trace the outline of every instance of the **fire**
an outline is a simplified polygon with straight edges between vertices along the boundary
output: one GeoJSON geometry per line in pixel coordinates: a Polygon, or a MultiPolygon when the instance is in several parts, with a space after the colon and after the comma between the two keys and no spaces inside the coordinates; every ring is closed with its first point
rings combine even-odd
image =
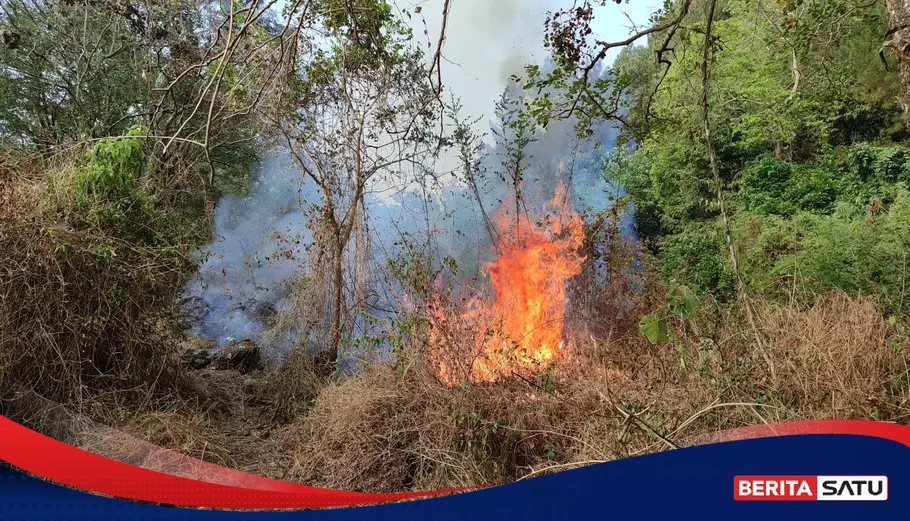
{"type": "MultiPolygon", "coordinates": [[[[459,364],[446,357],[438,362],[439,377],[446,383],[456,384],[466,377],[476,382],[501,380],[512,376],[538,373],[560,358],[566,349],[563,337],[565,308],[567,303],[566,282],[580,272],[585,258],[579,252],[583,242],[582,218],[568,207],[565,187],[560,185],[554,198],[545,206],[543,214],[533,219],[525,212],[515,215],[502,208],[495,215],[495,223],[500,238],[495,261],[486,266],[495,295],[492,306],[476,298],[471,300],[461,314],[461,322],[474,325],[481,332],[468,340],[472,352],[469,360],[459,364]]],[[[436,307],[432,320],[438,339],[438,330],[447,326],[444,315],[436,307]]],[[[456,332],[455,336],[464,339],[465,334],[456,332]]]]}

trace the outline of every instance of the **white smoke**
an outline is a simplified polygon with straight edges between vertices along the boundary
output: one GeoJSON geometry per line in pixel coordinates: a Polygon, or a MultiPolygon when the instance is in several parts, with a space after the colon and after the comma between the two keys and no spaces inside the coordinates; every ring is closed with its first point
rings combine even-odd
{"type": "Polygon", "coordinates": [[[258,340],[265,331],[267,317],[281,310],[287,296],[282,283],[299,271],[306,259],[305,250],[311,239],[305,217],[306,206],[319,200],[318,192],[307,183],[288,151],[274,150],[259,160],[253,172],[255,181],[249,196],[226,196],[219,201],[214,214],[214,240],[198,252],[201,261],[196,275],[187,285],[185,291],[185,309],[194,321],[194,334],[215,340],[219,346],[246,339],[258,340]]]}
{"type": "MultiPolygon", "coordinates": [[[[307,181],[289,151],[275,148],[264,155],[253,171],[255,181],[248,197],[228,196],[219,201],[214,218],[215,239],[201,250],[198,274],[185,287],[184,306],[194,334],[214,340],[219,347],[248,338],[257,342],[266,338],[271,318],[289,305],[287,284],[307,266],[307,247],[313,241],[306,219],[312,205],[320,202],[319,191],[307,181]]],[[[452,0],[443,56],[443,81],[447,89],[463,100],[465,113],[481,118],[481,132],[487,132],[494,105],[513,74],[520,73],[526,63],[543,64],[543,23],[546,13],[563,5],[555,0],[539,2],[522,1],[452,0]]],[[[439,256],[448,255],[478,271],[482,262],[490,259],[489,243],[474,198],[460,185],[436,187],[431,200],[423,199],[418,191],[404,191],[387,200],[375,195],[367,200],[371,266],[380,267],[385,256],[394,254],[401,238],[422,239],[432,232],[439,256]]],[[[603,210],[623,194],[620,188],[605,182],[601,176],[604,155],[614,146],[616,133],[609,125],[599,129],[593,142],[577,143],[571,121],[554,122],[528,149],[528,183],[551,190],[561,162],[563,179],[570,179],[577,210],[603,210]]],[[[430,55],[437,45],[443,0],[426,0],[402,5],[411,15],[410,23],[418,36],[423,34],[425,17],[427,32],[423,39],[430,55]],[[419,4],[422,15],[413,14],[419,4]]],[[[502,153],[488,146],[482,197],[488,213],[495,210],[507,189],[495,174],[502,153]]],[[[374,269],[368,282],[374,286],[372,315],[394,313],[394,299],[378,297],[386,285],[374,269]]],[[[288,338],[278,352],[291,347],[298,339],[288,338]]],[[[628,217],[623,226],[629,234],[634,233],[628,217]]],[[[359,323],[354,331],[364,333],[365,326],[359,323]]]]}

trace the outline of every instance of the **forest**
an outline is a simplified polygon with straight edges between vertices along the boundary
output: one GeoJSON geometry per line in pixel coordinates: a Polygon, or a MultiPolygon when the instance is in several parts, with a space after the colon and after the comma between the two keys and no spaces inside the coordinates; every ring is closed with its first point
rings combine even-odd
{"type": "Polygon", "coordinates": [[[800,419],[868,419],[910,424],[910,299],[906,285],[910,233],[910,5],[896,0],[667,0],[652,10],[640,0],[548,0],[520,15],[522,2],[474,0],[0,0],[0,414],[56,439],[123,462],[190,477],[199,470],[181,456],[305,485],[364,492],[427,491],[513,481],[596,463],[721,440],[727,429],[800,419]],[[537,57],[500,48],[509,31],[536,35],[537,57]],[[498,88],[455,88],[457,73],[498,88]],[[477,63],[451,61],[459,48],[477,63]]]}

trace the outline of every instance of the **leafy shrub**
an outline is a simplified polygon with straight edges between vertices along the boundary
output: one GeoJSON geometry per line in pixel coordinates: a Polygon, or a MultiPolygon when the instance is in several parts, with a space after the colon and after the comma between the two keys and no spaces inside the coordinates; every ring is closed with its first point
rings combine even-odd
{"type": "Polygon", "coordinates": [[[77,196],[83,199],[94,196],[114,200],[125,198],[130,196],[135,184],[142,172],[145,160],[139,139],[142,129],[135,126],[125,137],[99,140],[86,155],[87,163],[75,180],[77,196]]]}
{"type": "Polygon", "coordinates": [[[762,214],[785,215],[792,213],[794,209],[791,202],[783,199],[783,194],[791,176],[791,164],[786,162],[770,158],[766,158],[743,171],[739,195],[745,209],[762,214]]]}
{"type": "Polygon", "coordinates": [[[842,204],[832,215],[819,215],[803,212],[789,220],[774,216],[739,215],[735,224],[736,234],[743,249],[743,270],[753,290],[772,297],[787,294],[791,287],[796,287],[810,300],[827,291],[838,289],[848,293],[877,295],[883,307],[900,313],[904,298],[907,260],[910,256],[910,192],[900,187],[888,208],[867,208],[866,213],[842,204]]]}
{"type": "Polygon", "coordinates": [[[652,183],[649,173],[651,159],[644,152],[636,153],[630,148],[617,148],[604,165],[604,177],[622,186],[634,202],[634,221],[636,230],[642,237],[652,237],[660,235],[662,228],[662,209],[657,199],[651,191],[652,183]]]}
{"type": "Polygon", "coordinates": [[[745,282],[753,293],[763,295],[774,295],[788,284],[774,272],[775,264],[784,256],[791,254],[800,248],[801,230],[793,220],[778,216],[744,212],[738,215],[732,224],[734,237],[739,248],[741,269],[745,282]]]}
{"type": "Polygon", "coordinates": [[[897,146],[888,146],[884,147],[876,146],[866,143],[859,143],[852,147],[848,155],[848,160],[851,168],[864,183],[873,180],[889,182],[910,182],[910,149],[897,146]]]}
{"type": "Polygon", "coordinates": [[[613,155],[605,167],[605,177],[623,186],[631,197],[636,207],[636,223],[640,234],[646,237],[678,230],[688,222],[710,219],[717,215],[716,200],[713,183],[710,176],[703,175],[709,170],[704,151],[698,142],[691,139],[672,139],[668,137],[658,145],[654,142],[648,141],[635,151],[623,150],[613,155]]]}
{"type": "Polygon", "coordinates": [[[708,223],[688,226],[678,234],[667,236],[660,242],[661,276],[667,280],[674,279],[684,284],[706,291],[726,292],[733,288],[732,278],[727,262],[728,257],[723,234],[708,223]]]}
{"type": "Polygon", "coordinates": [[[742,172],[739,195],[745,209],[756,213],[788,216],[800,211],[805,211],[822,213],[830,211],[834,203],[847,189],[846,176],[830,167],[813,165],[795,164],[773,158],[765,158],[749,166],[742,172]]]}
{"type": "Polygon", "coordinates": [[[839,172],[830,167],[806,165],[794,165],[793,172],[790,182],[789,193],[785,195],[791,198],[800,210],[816,213],[825,213],[831,210],[836,200],[848,190],[847,179],[839,172]]]}
{"type": "Polygon", "coordinates": [[[817,293],[832,289],[841,289],[849,293],[877,294],[885,307],[893,309],[899,307],[902,297],[907,260],[910,248],[910,194],[903,192],[887,211],[878,218],[865,220],[858,212],[851,214],[841,213],[826,217],[812,216],[803,216],[801,220],[809,230],[802,242],[803,250],[782,258],[776,271],[795,273],[802,272],[808,288],[817,293]]]}
{"type": "Polygon", "coordinates": [[[168,230],[170,226],[149,227],[149,223],[156,220],[155,199],[141,180],[147,162],[140,139],[142,129],[135,127],[124,137],[103,139],[95,143],[82,161],[65,162],[62,166],[48,175],[48,192],[44,202],[46,207],[79,229],[93,229],[128,241],[140,243],[160,243],[160,234],[155,231],[168,230]]]}
{"type": "Polygon", "coordinates": [[[694,318],[696,309],[700,306],[701,302],[697,294],[685,285],[676,284],[672,281],[666,295],[666,313],[652,313],[642,316],[639,323],[639,329],[643,336],[653,344],[661,344],[671,339],[668,320],[675,318],[684,320],[694,318]]]}

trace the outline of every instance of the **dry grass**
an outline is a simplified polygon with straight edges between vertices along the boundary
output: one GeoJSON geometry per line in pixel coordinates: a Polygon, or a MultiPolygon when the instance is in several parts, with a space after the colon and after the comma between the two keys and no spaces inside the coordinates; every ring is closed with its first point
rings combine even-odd
{"type": "Polygon", "coordinates": [[[833,294],[821,298],[807,311],[797,311],[789,307],[777,307],[765,305],[761,313],[764,329],[768,334],[773,357],[778,367],[778,379],[775,386],[781,401],[804,413],[808,417],[851,418],[874,417],[874,409],[887,400],[886,385],[890,377],[892,354],[887,345],[888,328],[886,323],[870,298],[851,298],[843,294],[833,294]]]}
{"type": "Polygon", "coordinates": [[[201,395],[217,395],[215,402],[225,407],[200,406],[194,402],[175,400],[166,409],[133,414],[118,424],[116,429],[99,425],[80,430],[72,443],[84,449],[135,465],[183,476],[220,480],[237,478],[212,464],[276,478],[285,477],[282,468],[289,467],[287,450],[270,437],[270,431],[277,425],[269,419],[268,411],[255,406],[244,376],[232,370],[206,370],[194,375],[194,384],[201,395]]]}
{"type": "Polygon", "coordinates": [[[250,399],[267,411],[271,421],[281,424],[291,421],[307,411],[312,405],[317,395],[328,385],[330,368],[323,364],[318,364],[312,355],[303,348],[293,349],[281,362],[271,361],[264,371],[258,373],[251,379],[248,388],[250,399]]]}
{"type": "MultiPolygon", "coordinates": [[[[197,375],[197,387],[219,390],[228,409],[206,413],[187,405],[128,418],[118,424],[128,435],[207,461],[262,475],[329,488],[377,492],[436,489],[515,480],[564,469],[696,443],[718,430],[770,422],[811,418],[877,418],[900,421],[907,418],[906,338],[884,319],[869,299],[832,293],[807,309],[765,303],[756,309],[777,369],[773,377],[750,343],[750,332],[735,315],[712,323],[703,313],[694,323],[678,324],[675,342],[653,347],[630,330],[608,338],[578,342],[572,355],[556,368],[549,383],[518,379],[506,382],[451,386],[442,384],[422,351],[408,348],[394,364],[374,364],[357,374],[332,383],[314,373],[313,366],[299,360],[252,383],[237,374],[197,375]],[[307,404],[287,414],[288,424],[275,423],[274,395],[267,408],[256,404],[298,378],[307,404]]],[[[80,438],[80,446],[121,459],[163,469],[174,461],[137,457],[149,453],[142,444],[127,443],[107,429],[80,438]]]]}
{"type": "MultiPolygon", "coordinates": [[[[626,456],[630,447],[643,448],[645,443],[660,440],[627,423],[621,412],[631,407],[645,408],[646,386],[637,385],[626,371],[602,369],[600,379],[560,380],[561,374],[555,372],[549,391],[521,380],[456,387],[442,385],[426,363],[413,360],[400,360],[396,366],[375,365],[357,375],[322,390],[308,414],[282,432],[297,461],[288,477],[300,482],[334,488],[382,492],[456,487],[510,480],[556,466],[626,456]],[[615,392],[620,392],[632,402],[615,402],[615,392]]],[[[672,391],[660,397],[665,400],[674,398],[672,391]]],[[[658,368],[653,365],[643,371],[650,374],[658,368]]],[[[667,433],[667,424],[659,427],[667,433]]],[[[677,410],[688,412],[684,405],[677,410]]]]}
{"type": "MultiPolygon", "coordinates": [[[[0,399],[15,389],[33,390],[46,397],[97,417],[118,420],[111,412],[127,406],[134,410],[176,390],[180,377],[176,360],[181,334],[170,314],[174,294],[186,272],[183,248],[177,245],[136,245],[98,229],[76,227],[51,210],[54,198],[66,198],[59,186],[48,188],[46,170],[54,166],[23,163],[0,170],[0,200],[0,338],[0,399]]],[[[57,172],[66,173],[66,160],[57,172]]]]}
{"type": "Polygon", "coordinates": [[[873,418],[891,410],[890,420],[901,420],[906,389],[892,386],[906,366],[900,351],[888,348],[888,341],[907,342],[890,334],[887,324],[870,299],[834,294],[821,298],[809,309],[767,304],[758,309],[777,368],[774,378],[758,360],[742,322],[732,322],[715,332],[718,342],[679,329],[678,343],[651,348],[633,335],[579,348],[573,360],[554,372],[550,390],[525,380],[457,387],[442,386],[426,362],[412,354],[393,365],[378,365],[322,390],[311,411],[277,434],[296,460],[286,477],[299,482],[333,488],[382,492],[441,488],[513,480],[588,463],[619,458],[690,444],[709,432],[761,423],[810,418],[873,418]]]}
{"type": "MultiPolygon", "coordinates": [[[[121,426],[122,431],[98,430],[83,433],[79,441],[80,447],[118,460],[137,460],[137,454],[145,452],[143,444],[138,443],[139,439],[144,440],[156,446],[166,447],[188,456],[212,463],[229,466],[237,466],[228,447],[231,433],[222,432],[207,414],[185,414],[175,411],[163,411],[139,415],[129,420],[121,426]],[[135,438],[124,436],[124,432],[132,434],[135,438]]],[[[140,458],[141,465],[158,470],[168,462],[155,457],[149,452],[148,457],[140,458]]]]}
{"type": "Polygon", "coordinates": [[[548,383],[518,379],[503,382],[452,386],[442,384],[422,351],[408,348],[394,364],[374,364],[357,374],[333,383],[315,376],[310,365],[297,363],[270,386],[234,384],[243,396],[234,399],[235,407],[225,415],[193,414],[190,410],[149,414],[123,423],[129,434],[184,453],[262,475],[336,489],[378,492],[437,489],[516,480],[583,465],[698,443],[715,431],[757,424],[808,418],[877,418],[901,421],[907,417],[906,339],[884,319],[869,299],[832,293],[806,309],[765,303],[757,308],[777,370],[773,377],[750,343],[750,332],[734,314],[714,328],[703,313],[694,323],[678,324],[675,342],[653,347],[630,330],[610,338],[578,343],[572,355],[556,368],[548,383]],[[260,409],[254,434],[245,433],[257,411],[249,411],[250,391],[263,398],[289,377],[320,383],[317,388],[304,386],[316,396],[289,423],[277,425],[271,408],[260,409]]]}

